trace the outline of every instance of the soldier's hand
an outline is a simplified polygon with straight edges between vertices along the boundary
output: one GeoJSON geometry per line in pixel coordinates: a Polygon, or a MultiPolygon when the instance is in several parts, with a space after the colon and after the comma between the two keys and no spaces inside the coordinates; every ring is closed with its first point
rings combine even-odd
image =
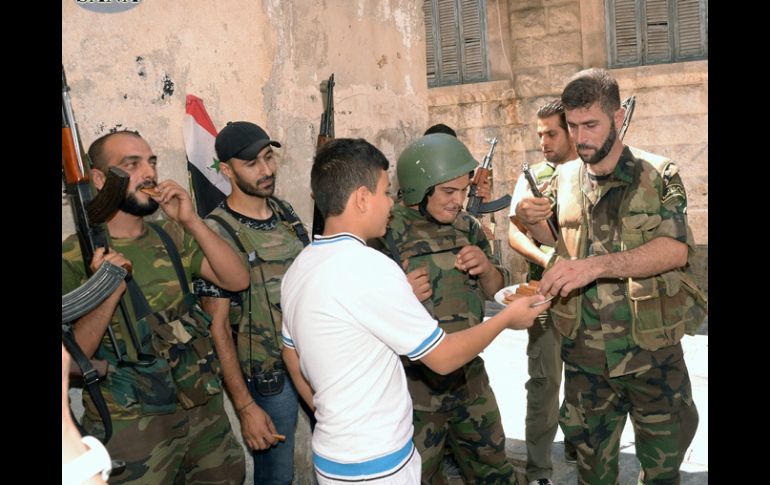
{"type": "Polygon", "coordinates": [[[454,266],[461,271],[466,272],[470,275],[483,277],[489,273],[494,268],[481,248],[475,245],[469,245],[462,248],[459,252],[454,266]]]}
{"type": "Polygon", "coordinates": [[[480,197],[482,202],[485,202],[491,198],[491,189],[489,181],[488,176],[487,177],[483,177],[479,184],[477,185],[476,194],[480,197]]]}
{"type": "Polygon", "coordinates": [[[545,297],[541,295],[535,295],[533,296],[523,296],[516,298],[504,308],[501,312],[505,317],[508,323],[508,328],[515,329],[525,329],[532,326],[536,317],[541,313],[550,307],[550,302],[538,305],[533,308],[532,305],[544,301],[545,297]]]}
{"type": "Polygon", "coordinates": [[[539,198],[533,197],[528,197],[519,201],[516,207],[516,216],[527,225],[534,225],[552,216],[550,200],[544,197],[539,198]]]}
{"type": "Polygon", "coordinates": [[[250,449],[257,450],[265,450],[276,444],[278,441],[273,435],[277,433],[271,418],[266,412],[255,403],[253,403],[242,409],[238,414],[241,424],[241,430],[244,441],[250,449]]]}
{"type": "MultiPolygon", "coordinates": [[[[412,288],[415,295],[418,299],[421,302],[432,296],[432,289],[427,266],[422,266],[407,273],[407,278],[412,288]]],[[[408,271],[408,258],[402,264],[404,271],[408,271]]]]}
{"type": "Polygon", "coordinates": [[[165,214],[171,219],[181,224],[186,227],[188,223],[198,218],[190,196],[180,185],[171,180],[167,180],[158,184],[155,189],[161,194],[152,198],[158,203],[165,214]]]}
{"type": "Polygon", "coordinates": [[[105,254],[106,250],[102,247],[98,247],[94,252],[91,262],[89,266],[92,273],[97,271],[102,264],[107,261],[116,266],[126,268],[130,273],[133,265],[131,263],[122,253],[111,251],[105,254]]]}
{"type": "Polygon", "coordinates": [[[545,272],[541,280],[538,287],[539,292],[543,294],[559,294],[563,297],[567,297],[569,293],[575,289],[582,288],[598,278],[600,267],[596,264],[592,264],[590,260],[586,259],[569,260],[559,259],[552,267],[545,272]]]}

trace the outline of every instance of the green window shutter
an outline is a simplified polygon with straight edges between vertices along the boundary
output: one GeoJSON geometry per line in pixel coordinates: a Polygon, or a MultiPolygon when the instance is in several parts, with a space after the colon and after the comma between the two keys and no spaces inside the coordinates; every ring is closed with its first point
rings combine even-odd
{"type": "Polygon", "coordinates": [[[645,61],[650,64],[666,62],[672,59],[668,1],[666,0],[646,0],[645,11],[645,26],[643,42],[645,49],[645,61]]]}
{"type": "Polygon", "coordinates": [[[462,70],[463,82],[477,82],[486,79],[485,35],[485,29],[483,29],[485,14],[484,1],[474,0],[460,0],[461,14],[460,31],[462,59],[462,70]]]}
{"type": "Polygon", "coordinates": [[[617,66],[630,65],[638,65],[641,61],[641,44],[639,18],[637,11],[638,0],[616,0],[609,2],[608,9],[611,28],[608,29],[611,47],[610,52],[615,55],[612,58],[612,64],[617,66]]]}
{"type": "Polygon", "coordinates": [[[486,21],[485,0],[423,0],[423,8],[426,30],[426,67],[428,86],[430,87],[484,81],[488,76],[486,49],[486,21]]]}
{"type": "Polygon", "coordinates": [[[707,58],[707,14],[708,0],[605,0],[608,56],[610,68],[664,63],[707,58]]]}
{"type": "Polygon", "coordinates": [[[706,33],[707,19],[706,14],[707,2],[700,0],[680,0],[676,2],[676,16],[677,22],[676,37],[678,56],[679,59],[687,59],[707,56],[706,43],[706,33]]]}
{"type": "Polygon", "coordinates": [[[440,60],[439,64],[440,74],[440,85],[460,84],[460,68],[459,61],[460,57],[459,46],[459,22],[457,9],[455,0],[438,0],[437,5],[440,47],[440,60]]]}
{"type": "Polygon", "coordinates": [[[433,87],[438,85],[437,71],[436,40],[436,29],[434,23],[433,1],[428,0],[423,1],[423,12],[425,21],[426,33],[426,66],[428,86],[433,87]]]}

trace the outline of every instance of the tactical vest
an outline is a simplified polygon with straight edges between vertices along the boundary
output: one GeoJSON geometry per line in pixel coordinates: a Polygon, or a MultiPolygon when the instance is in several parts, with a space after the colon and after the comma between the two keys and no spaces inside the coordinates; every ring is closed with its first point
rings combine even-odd
{"type": "MultiPolygon", "coordinates": [[[[685,333],[693,335],[707,314],[707,302],[705,296],[697,286],[690,268],[688,250],[688,263],[684,269],[679,268],[647,278],[601,279],[596,282],[598,296],[624,293],[630,311],[633,339],[642,349],[653,350],[677,344],[685,333]]],[[[679,169],[668,159],[630,147],[636,161],[634,180],[626,189],[619,210],[621,251],[633,249],[653,239],[655,230],[662,221],[660,214],[663,174],[667,169],[673,177],[679,169]]],[[[587,201],[581,189],[582,180],[585,175],[585,164],[579,159],[561,165],[558,170],[557,206],[560,235],[556,247],[556,257],[549,262],[549,267],[558,259],[581,259],[587,257],[587,201]]],[[[568,297],[555,299],[550,310],[554,324],[561,334],[571,339],[576,338],[582,315],[584,288],[572,292],[568,297]]],[[[691,236],[688,226],[688,241],[691,236]]]]}
{"type": "MultiPolygon", "coordinates": [[[[428,220],[416,210],[399,205],[393,207],[393,217],[384,242],[392,258],[402,267],[402,261],[408,260],[407,272],[427,266],[434,295],[422,302],[424,306],[446,332],[451,333],[475,326],[483,320],[485,299],[479,281],[454,267],[457,255],[463,247],[478,242],[476,235],[482,231],[478,221],[463,211],[452,224],[438,224],[428,220]]],[[[477,396],[483,392],[488,383],[482,360],[478,356],[463,367],[445,376],[437,374],[421,363],[402,358],[414,407],[418,411],[441,411],[452,406],[454,401],[477,396]]]]}
{"type": "Polygon", "coordinates": [[[219,207],[213,210],[208,218],[219,217],[233,229],[241,250],[247,254],[250,271],[250,286],[240,294],[242,303],[240,307],[231,307],[230,318],[231,324],[238,329],[236,341],[239,361],[245,376],[275,369],[276,362],[281,361],[281,342],[282,312],[280,306],[280,289],[282,278],[288,268],[309,241],[300,221],[290,213],[289,209],[276,199],[268,197],[268,204],[279,219],[274,230],[257,230],[244,225],[227,211],[219,207]]]}

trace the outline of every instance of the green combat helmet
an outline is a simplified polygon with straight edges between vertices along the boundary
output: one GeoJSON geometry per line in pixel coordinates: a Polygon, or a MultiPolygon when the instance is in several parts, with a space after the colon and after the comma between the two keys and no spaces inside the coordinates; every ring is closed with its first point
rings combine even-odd
{"type": "Polygon", "coordinates": [[[453,136],[441,133],[434,133],[420,138],[407,147],[400,156],[397,163],[397,176],[405,205],[414,205],[419,203],[430,188],[438,184],[443,183],[475,170],[478,165],[465,145],[453,136]]]}

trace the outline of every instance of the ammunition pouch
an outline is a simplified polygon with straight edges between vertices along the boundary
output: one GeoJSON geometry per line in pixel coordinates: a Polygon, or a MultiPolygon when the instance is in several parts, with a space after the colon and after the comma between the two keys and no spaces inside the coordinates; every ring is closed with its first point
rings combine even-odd
{"type": "Polygon", "coordinates": [[[281,393],[285,384],[286,376],[285,370],[279,368],[269,371],[258,373],[256,368],[253,368],[250,380],[257,393],[264,397],[276,395],[281,393]]]}

